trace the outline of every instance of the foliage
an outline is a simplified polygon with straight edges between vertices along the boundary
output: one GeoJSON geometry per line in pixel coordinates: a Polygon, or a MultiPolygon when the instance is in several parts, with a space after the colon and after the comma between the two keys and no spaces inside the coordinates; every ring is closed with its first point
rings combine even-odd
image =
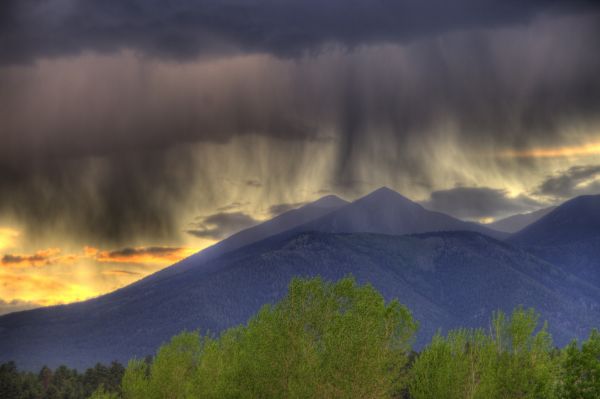
{"type": "Polygon", "coordinates": [[[228,330],[218,340],[191,333],[183,333],[161,348],[147,373],[143,365],[135,361],[130,364],[123,380],[123,392],[126,399],[149,398],[227,397],[246,398],[306,398],[311,397],[350,398],[389,397],[401,388],[402,382],[401,374],[416,327],[410,312],[396,301],[386,304],[382,296],[371,286],[358,286],[352,278],[345,278],[336,283],[329,283],[318,278],[307,280],[296,279],[291,282],[287,296],[279,304],[265,306],[246,326],[228,330]]]}
{"type": "Polygon", "coordinates": [[[117,399],[119,398],[118,394],[114,392],[106,391],[103,385],[100,385],[100,386],[97,390],[93,392],[89,398],[90,399],[117,399]]]}
{"type": "Polygon", "coordinates": [[[590,335],[587,341],[583,342],[580,348],[575,341],[568,345],[563,351],[561,383],[561,397],[571,399],[595,399],[600,398],[600,332],[593,330],[590,335]]]}
{"type": "Polygon", "coordinates": [[[545,324],[537,333],[538,317],[533,311],[517,308],[509,319],[501,311],[494,315],[491,332],[487,334],[481,329],[472,330],[462,329],[449,332],[445,338],[438,334],[417,359],[412,369],[412,378],[410,382],[410,393],[414,399],[443,398],[553,398],[556,393],[556,377],[558,369],[552,355],[552,343],[545,324]]]}
{"type": "Polygon", "coordinates": [[[0,398],[13,399],[83,399],[92,396],[98,398],[116,398],[120,396],[121,379],[125,369],[121,364],[114,362],[109,366],[98,364],[81,374],[76,370],[62,365],[54,370],[44,366],[37,374],[28,372],[18,371],[14,362],[10,362],[0,365],[0,398]]]}

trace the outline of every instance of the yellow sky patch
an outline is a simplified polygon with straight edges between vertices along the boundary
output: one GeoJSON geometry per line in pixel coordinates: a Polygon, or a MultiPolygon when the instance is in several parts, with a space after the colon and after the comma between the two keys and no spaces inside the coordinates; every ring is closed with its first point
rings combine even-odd
{"type": "Polygon", "coordinates": [[[506,157],[525,158],[550,158],[573,157],[579,156],[600,155],[600,142],[595,142],[573,146],[552,147],[546,148],[536,148],[520,151],[509,150],[501,154],[506,157]]]}
{"type": "Polygon", "coordinates": [[[104,294],[129,284],[176,262],[198,251],[196,248],[151,246],[147,247],[135,247],[109,251],[103,250],[86,245],[80,253],[71,253],[63,254],[59,248],[50,248],[30,253],[4,254],[0,259],[0,298],[7,303],[14,300],[47,306],[84,300],[104,294]]]}
{"type": "Polygon", "coordinates": [[[17,244],[18,238],[20,234],[17,230],[10,228],[5,228],[7,227],[1,228],[0,226],[0,250],[8,249],[13,247],[17,244]]]}

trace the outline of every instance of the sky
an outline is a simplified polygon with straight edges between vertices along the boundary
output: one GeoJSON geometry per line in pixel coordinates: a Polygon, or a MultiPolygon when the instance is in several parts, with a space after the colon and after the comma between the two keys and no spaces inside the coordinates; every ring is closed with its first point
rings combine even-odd
{"type": "Polygon", "coordinates": [[[330,193],[351,200],[385,185],[428,207],[468,220],[487,221],[554,205],[578,195],[600,192],[600,7],[595,1],[521,0],[426,0],[198,0],[5,0],[0,3],[0,313],[80,300],[109,292],[167,266],[239,230],[330,193]]]}

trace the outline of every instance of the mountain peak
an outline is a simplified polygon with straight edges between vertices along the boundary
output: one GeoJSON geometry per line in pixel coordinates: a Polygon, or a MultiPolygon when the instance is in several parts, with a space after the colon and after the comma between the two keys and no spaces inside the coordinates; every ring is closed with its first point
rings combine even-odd
{"type": "Polygon", "coordinates": [[[357,200],[356,202],[361,203],[375,203],[384,207],[394,204],[408,205],[418,208],[422,207],[416,203],[405,197],[399,193],[385,186],[383,186],[370,193],[363,197],[357,200]]]}
{"type": "Polygon", "coordinates": [[[348,204],[348,202],[339,197],[335,195],[327,195],[311,203],[307,204],[307,206],[311,206],[315,207],[326,208],[339,207],[348,204]]]}
{"type": "Polygon", "coordinates": [[[384,195],[400,195],[399,193],[394,190],[393,190],[386,186],[383,186],[373,191],[369,194],[367,195],[375,195],[379,196],[384,195]]]}

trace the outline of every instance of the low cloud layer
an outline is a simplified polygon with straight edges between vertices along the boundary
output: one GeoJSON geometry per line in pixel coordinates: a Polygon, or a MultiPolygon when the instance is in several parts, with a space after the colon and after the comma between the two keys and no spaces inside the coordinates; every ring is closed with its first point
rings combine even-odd
{"type": "Polygon", "coordinates": [[[167,265],[178,261],[192,254],[195,251],[188,248],[159,246],[157,247],[132,247],[109,251],[101,251],[88,247],[86,249],[86,253],[92,255],[93,259],[99,262],[124,263],[134,263],[138,264],[151,263],[158,263],[167,265]]]}
{"type": "Polygon", "coordinates": [[[47,249],[38,251],[33,254],[4,254],[0,260],[0,264],[1,264],[7,267],[18,267],[41,266],[46,266],[55,263],[62,257],[60,257],[61,249],[56,248],[47,249]]]}
{"type": "Polygon", "coordinates": [[[276,204],[269,207],[269,214],[272,216],[276,216],[294,209],[296,209],[303,206],[307,204],[307,202],[297,202],[293,203],[286,203],[276,204]]]}
{"type": "Polygon", "coordinates": [[[221,212],[205,217],[199,217],[199,221],[192,223],[192,228],[186,231],[187,233],[196,237],[217,240],[224,238],[234,233],[257,224],[260,222],[249,215],[242,212],[221,212]]]}
{"type": "Polygon", "coordinates": [[[561,200],[580,195],[591,194],[600,194],[600,165],[589,165],[587,166],[574,166],[568,169],[548,177],[546,180],[541,183],[537,190],[537,194],[550,197],[556,200],[561,200]]]}
{"type": "Polygon", "coordinates": [[[510,197],[506,190],[481,187],[457,187],[447,190],[435,191],[431,193],[430,199],[422,203],[427,208],[452,215],[459,218],[470,219],[496,218],[533,210],[542,206],[538,201],[524,195],[520,195],[516,197],[510,197]]]}

